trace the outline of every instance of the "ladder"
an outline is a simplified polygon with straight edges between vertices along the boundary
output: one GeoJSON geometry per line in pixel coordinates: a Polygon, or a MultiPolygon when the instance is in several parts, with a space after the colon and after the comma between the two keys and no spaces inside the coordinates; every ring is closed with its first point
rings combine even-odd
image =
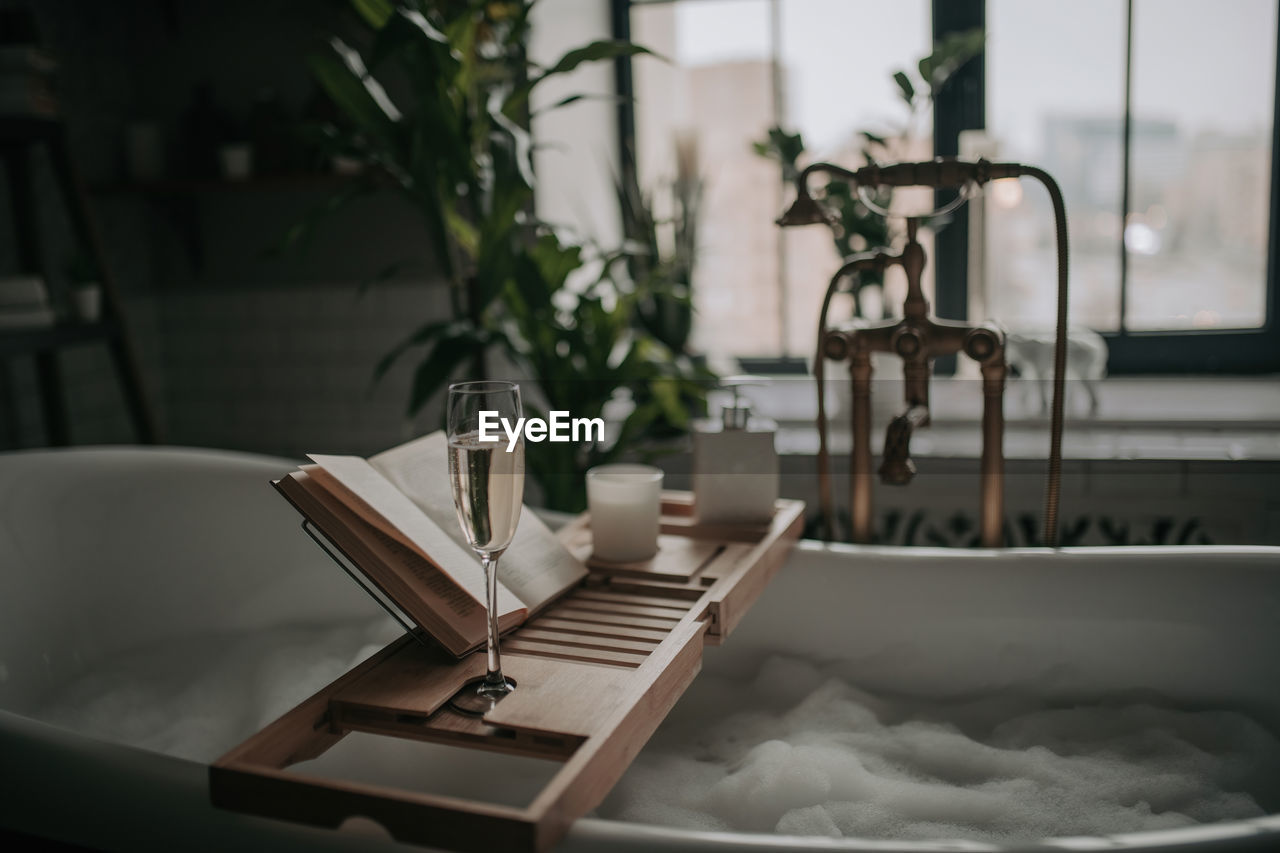
{"type": "MultiPolygon", "coordinates": [[[[88,206],[84,190],[69,154],[65,125],[56,118],[37,116],[0,116],[0,152],[6,168],[19,265],[23,273],[40,275],[49,283],[52,269],[42,249],[39,231],[38,203],[32,181],[33,154],[42,147],[47,152],[60,195],[70,217],[77,240],[92,259],[102,286],[102,312],[95,322],[59,322],[50,327],[0,331],[0,382],[8,385],[10,363],[21,358],[34,358],[43,422],[48,446],[66,446],[72,442],[59,356],[63,348],[92,343],[106,344],[139,442],[150,444],[159,441],[157,426],[141,381],[137,356],[120,305],[119,295],[105,262],[101,238],[88,206]]],[[[6,443],[16,442],[16,424],[12,424],[6,443]]],[[[7,418],[16,408],[6,399],[7,418]]]]}

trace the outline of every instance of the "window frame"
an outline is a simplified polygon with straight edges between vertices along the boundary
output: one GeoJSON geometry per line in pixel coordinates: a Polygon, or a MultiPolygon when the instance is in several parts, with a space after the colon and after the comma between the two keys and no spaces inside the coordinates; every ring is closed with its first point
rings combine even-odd
{"type": "MultiPolygon", "coordinates": [[[[1280,245],[1280,110],[1280,19],[1277,15],[1267,258],[1265,278],[1265,320],[1258,329],[1141,331],[1129,330],[1102,333],[1109,346],[1108,372],[1115,375],[1232,373],[1253,374],[1280,371],[1280,287],[1277,252],[1280,245]]],[[[957,155],[960,131],[985,128],[985,51],[966,64],[938,94],[934,105],[933,128],[934,152],[941,157],[957,155]]],[[[968,319],[968,215],[958,216],[935,237],[935,309],[941,318],[968,319]]],[[[615,60],[615,81],[619,97],[617,110],[618,162],[623,175],[636,170],[634,147],[635,126],[634,89],[630,56],[615,60]]],[[[932,34],[935,41],[948,33],[986,25],[986,0],[931,0],[932,34]]],[[[1125,0],[1127,13],[1124,114],[1126,149],[1123,155],[1123,204],[1127,209],[1130,162],[1128,131],[1131,124],[1132,0],[1125,0]]],[[[614,38],[630,40],[632,6],[675,2],[675,0],[609,0],[614,38]]],[[[948,374],[954,371],[954,359],[938,360],[938,373],[948,374]]],[[[1126,249],[1120,245],[1122,275],[1127,274],[1126,249]]],[[[1120,298],[1124,298],[1123,280],[1120,298]]]]}

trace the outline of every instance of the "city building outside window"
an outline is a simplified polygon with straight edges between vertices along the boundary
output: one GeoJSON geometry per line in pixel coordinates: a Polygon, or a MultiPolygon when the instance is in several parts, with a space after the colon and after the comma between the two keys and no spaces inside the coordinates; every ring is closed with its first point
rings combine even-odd
{"type": "MultiPolygon", "coordinates": [[[[654,189],[658,207],[673,172],[678,139],[694,139],[705,186],[693,294],[698,313],[694,343],[714,356],[811,356],[820,296],[839,260],[823,228],[777,230],[772,221],[790,198],[777,164],[756,154],[752,145],[776,125],[803,136],[807,156],[859,166],[860,131],[898,134],[907,118],[892,73],[913,67],[947,28],[986,24],[985,53],[940,94],[932,120],[912,125],[897,152],[917,160],[939,153],[977,154],[1042,166],[1060,182],[1066,198],[1071,234],[1071,323],[1108,337],[1112,372],[1260,371],[1280,368],[1270,256],[1275,233],[1273,175],[1277,18],[1276,0],[1090,0],[1069,4],[1020,0],[879,3],[857,0],[615,0],[623,33],[667,58],[637,57],[629,67],[634,131],[622,142],[643,186],[654,189]]],[[[1035,183],[999,182],[932,243],[927,289],[940,315],[959,319],[998,318],[1011,328],[1033,332],[1052,327],[1055,298],[1053,223],[1047,199],[1035,183]]],[[[892,277],[862,305],[864,314],[899,311],[902,283],[892,277]]],[[[927,192],[902,199],[901,209],[927,210],[933,201],[927,192]]]]}

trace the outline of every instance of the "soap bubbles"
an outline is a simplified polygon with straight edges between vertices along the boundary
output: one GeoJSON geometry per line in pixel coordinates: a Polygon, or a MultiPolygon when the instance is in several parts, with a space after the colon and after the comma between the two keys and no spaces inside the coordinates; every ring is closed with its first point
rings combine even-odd
{"type": "Polygon", "coordinates": [[[232,635],[177,638],[162,645],[142,648],[100,662],[82,676],[54,692],[31,716],[94,737],[207,763],[338,677],[397,636],[393,622],[383,618],[344,625],[281,627],[232,635]]]}
{"type": "Polygon", "coordinates": [[[734,680],[705,675],[696,682],[598,811],[601,817],[688,828],[896,840],[960,839],[981,842],[1013,842],[1039,838],[1171,829],[1201,823],[1258,817],[1279,806],[1280,742],[1250,718],[1232,711],[1187,711],[1141,701],[1050,707],[1034,699],[1008,696],[945,704],[875,697],[812,663],[773,656],[764,660],[753,680],[734,680]]]}

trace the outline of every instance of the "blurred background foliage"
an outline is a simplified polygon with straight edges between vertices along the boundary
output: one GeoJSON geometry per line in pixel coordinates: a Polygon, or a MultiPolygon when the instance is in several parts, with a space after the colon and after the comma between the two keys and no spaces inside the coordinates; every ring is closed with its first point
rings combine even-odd
{"type": "MultiPolygon", "coordinates": [[[[609,441],[585,446],[545,443],[527,455],[527,464],[549,507],[573,512],[585,507],[585,469],[630,454],[637,455],[688,430],[690,418],[705,412],[705,390],[713,376],[688,349],[693,310],[690,296],[699,180],[686,174],[677,250],[664,255],[655,236],[652,209],[634,183],[618,195],[627,237],[622,247],[604,248],[566,235],[535,217],[529,97],[543,81],[590,63],[649,51],[628,42],[601,39],[571,50],[547,66],[531,63],[526,54],[533,0],[349,0],[362,34],[349,40],[335,37],[309,60],[313,76],[337,108],[337,118],[310,131],[326,150],[363,163],[363,174],[297,223],[286,242],[303,242],[319,221],[354,198],[390,185],[421,214],[425,234],[450,289],[451,317],[430,319],[389,350],[375,368],[375,380],[401,358],[417,359],[406,415],[413,416],[453,380],[489,377],[499,357],[523,378],[526,414],[541,417],[554,408],[587,419],[618,411],[609,441]]],[[[574,93],[544,108],[559,109],[588,96],[574,93]]],[[[399,269],[393,262],[374,277],[374,283],[399,269]]]]}

